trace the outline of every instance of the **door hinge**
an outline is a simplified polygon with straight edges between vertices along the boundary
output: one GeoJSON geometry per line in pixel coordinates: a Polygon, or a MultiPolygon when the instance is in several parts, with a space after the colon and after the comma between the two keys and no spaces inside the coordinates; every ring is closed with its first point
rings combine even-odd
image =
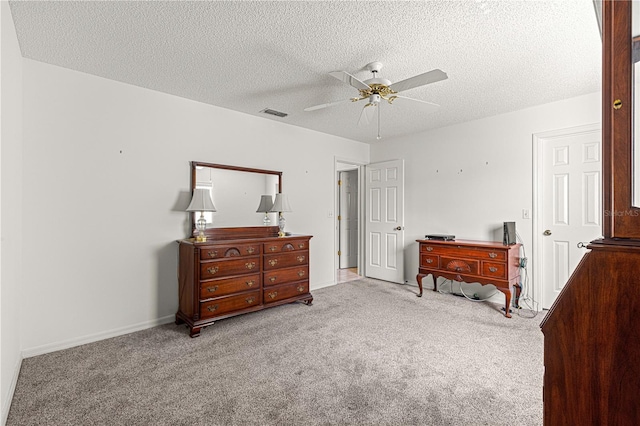
{"type": "Polygon", "coordinates": [[[341,215],[338,215],[338,218],[336,219],[341,220],[341,215]]]}
{"type": "Polygon", "coordinates": [[[342,180],[338,180],[338,185],[341,186],[342,184],[342,180]]]}
{"type": "Polygon", "coordinates": [[[341,256],[341,252],[339,249],[338,254],[338,256],[341,256]]]}

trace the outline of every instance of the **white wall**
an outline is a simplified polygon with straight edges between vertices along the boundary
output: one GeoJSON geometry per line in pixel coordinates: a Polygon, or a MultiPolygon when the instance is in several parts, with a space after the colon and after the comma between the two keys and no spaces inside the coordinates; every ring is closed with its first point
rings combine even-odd
{"type": "Polygon", "coordinates": [[[0,289],[1,313],[0,317],[1,329],[0,353],[1,365],[0,374],[1,392],[0,421],[3,425],[6,419],[21,362],[20,347],[21,318],[19,310],[20,302],[22,238],[21,240],[22,193],[22,60],[9,5],[3,0],[0,4],[1,47],[0,86],[0,192],[1,198],[0,211],[0,289]]]}
{"type": "MultiPolygon", "coordinates": [[[[532,219],[522,219],[522,209],[532,209],[532,135],[541,132],[601,122],[601,103],[600,92],[430,131],[420,134],[381,142],[371,146],[371,162],[403,158],[405,162],[405,280],[414,283],[418,268],[418,247],[415,240],[429,233],[441,233],[454,234],[459,239],[500,240],[503,221],[516,221],[516,229],[522,238],[530,261],[532,253],[532,219]]],[[[431,279],[424,279],[424,285],[431,285],[431,279]]],[[[533,266],[530,262],[529,269],[530,276],[533,266]]]]}
{"type": "Polygon", "coordinates": [[[191,160],[283,171],[283,186],[295,211],[287,215],[287,231],[311,234],[311,290],[334,283],[334,221],[326,216],[334,202],[334,155],[368,162],[368,145],[256,117],[26,59],[24,63],[24,232],[25,258],[30,260],[24,267],[23,347],[26,357],[172,320],[177,307],[177,240],[188,235],[187,214],[183,212],[188,203],[191,160]]]}

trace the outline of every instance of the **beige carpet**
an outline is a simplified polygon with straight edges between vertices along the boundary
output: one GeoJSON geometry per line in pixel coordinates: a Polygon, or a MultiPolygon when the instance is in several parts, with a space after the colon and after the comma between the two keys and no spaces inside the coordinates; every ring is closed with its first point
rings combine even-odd
{"type": "Polygon", "coordinates": [[[497,305],[471,302],[463,298],[426,291],[422,298],[416,298],[416,287],[364,279],[314,291],[314,305],[293,304],[220,321],[205,330],[199,338],[190,339],[186,328],[172,324],[24,360],[7,425],[427,425],[542,425],[543,336],[538,327],[542,316],[532,319],[516,315],[511,319],[504,318],[497,305]]]}

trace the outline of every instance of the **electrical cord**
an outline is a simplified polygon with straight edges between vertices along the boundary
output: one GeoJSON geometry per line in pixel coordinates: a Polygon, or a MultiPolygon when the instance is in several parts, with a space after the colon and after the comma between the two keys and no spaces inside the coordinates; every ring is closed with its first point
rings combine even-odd
{"type": "Polygon", "coordinates": [[[449,279],[445,279],[444,282],[449,282],[450,292],[442,292],[442,284],[438,288],[438,292],[442,294],[452,294],[460,296],[463,296],[469,300],[475,302],[483,302],[487,301],[497,293],[499,292],[496,290],[488,297],[483,299],[475,298],[470,297],[463,291],[461,283],[459,283],[459,290],[461,294],[455,293],[453,291],[453,284],[454,280],[449,279]]]}
{"type": "Polygon", "coordinates": [[[483,302],[487,301],[493,297],[494,295],[498,293],[498,291],[497,289],[490,295],[486,298],[482,299],[477,298],[473,298],[469,297],[464,291],[463,292],[462,285],[460,285],[459,289],[463,296],[469,300],[476,302],[483,302]]]}
{"type": "MultiPolygon", "coordinates": [[[[527,263],[525,260],[524,265],[521,260],[521,267],[524,272],[524,279],[520,284],[521,287],[520,292],[520,297],[518,301],[517,312],[518,315],[526,318],[535,318],[540,311],[539,308],[539,304],[530,293],[530,287],[527,263]],[[523,304],[532,314],[533,315],[523,314],[523,304]]],[[[518,232],[516,230],[516,235],[517,239],[521,244],[522,255],[521,259],[526,259],[527,260],[525,246],[518,232]]]]}

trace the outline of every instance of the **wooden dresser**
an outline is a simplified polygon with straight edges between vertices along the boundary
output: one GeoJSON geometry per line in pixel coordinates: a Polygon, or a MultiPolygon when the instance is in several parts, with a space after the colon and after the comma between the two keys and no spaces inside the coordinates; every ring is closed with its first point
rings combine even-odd
{"type": "Polygon", "coordinates": [[[416,240],[419,244],[419,271],[417,278],[419,289],[418,297],[422,296],[423,291],[422,280],[425,276],[431,274],[434,282],[434,291],[437,291],[437,276],[461,282],[487,284],[493,284],[506,296],[505,317],[512,317],[509,311],[514,287],[516,291],[516,303],[519,296],[520,264],[520,244],[506,246],[499,242],[489,242],[464,240],[450,241],[428,240],[416,240]]]}
{"type": "Polygon", "coordinates": [[[179,309],[176,315],[176,324],[187,323],[192,338],[198,336],[203,327],[208,326],[221,319],[287,303],[301,301],[308,305],[312,303],[313,298],[309,291],[309,242],[312,236],[298,235],[277,237],[278,227],[249,227],[245,228],[220,228],[208,231],[208,241],[199,243],[192,238],[179,241],[179,309]]]}

